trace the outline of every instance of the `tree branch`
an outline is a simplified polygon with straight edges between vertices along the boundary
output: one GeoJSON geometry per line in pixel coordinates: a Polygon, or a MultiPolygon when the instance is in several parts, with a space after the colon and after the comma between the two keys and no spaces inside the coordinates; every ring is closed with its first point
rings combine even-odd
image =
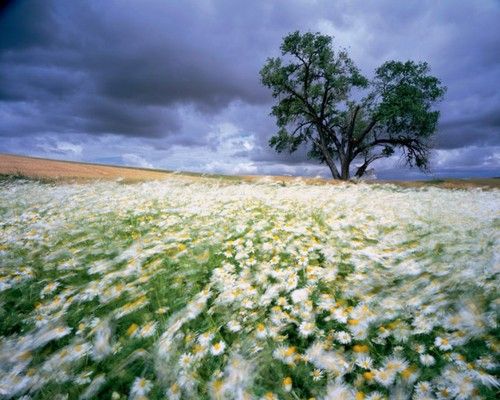
{"type": "Polygon", "coordinates": [[[364,174],[365,173],[368,166],[374,161],[378,159],[383,158],[386,156],[381,153],[378,154],[371,157],[365,157],[365,161],[364,162],[357,170],[355,174],[356,177],[361,178],[364,174]]]}
{"type": "Polygon", "coordinates": [[[306,121],[301,123],[297,126],[297,127],[291,134],[291,136],[293,136],[300,130],[307,125],[312,124],[312,122],[310,121],[306,121]]]}
{"type": "Polygon", "coordinates": [[[325,89],[323,93],[321,106],[320,111],[320,116],[322,120],[324,119],[325,115],[325,110],[327,102],[329,95],[329,90],[331,89],[329,85],[329,81],[328,78],[325,82],[325,89]]]}
{"type": "Polygon", "coordinates": [[[363,141],[366,137],[369,134],[376,124],[378,122],[376,118],[373,118],[370,122],[369,124],[362,133],[360,137],[355,141],[362,144],[363,141]]]}
{"type": "Polygon", "coordinates": [[[356,118],[359,111],[361,107],[358,105],[356,105],[351,121],[349,126],[347,134],[348,138],[352,141],[352,138],[354,130],[356,118]]]}
{"type": "Polygon", "coordinates": [[[360,137],[352,141],[353,145],[355,145],[359,146],[356,150],[352,151],[351,156],[354,158],[367,148],[367,146],[362,146],[362,144],[365,139],[372,130],[377,123],[378,121],[374,117],[362,133],[360,137]]]}
{"type": "Polygon", "coordinates": [[[304,96],[300,94],[295,90],[288,85],[284,84],[285,89],[286,89],[292,94],[302,101],[308,110],[306,113],[311,117],[316,126],[319,135],[321,136],[323,130],[327,130],[331,134],[331,138],[337,148],[339,152],[341,149],[341,145],[336,136],[334,130],[326,127],[323,123],[321,116],[316,115],[316,111],[314,109],[304,96]]]}

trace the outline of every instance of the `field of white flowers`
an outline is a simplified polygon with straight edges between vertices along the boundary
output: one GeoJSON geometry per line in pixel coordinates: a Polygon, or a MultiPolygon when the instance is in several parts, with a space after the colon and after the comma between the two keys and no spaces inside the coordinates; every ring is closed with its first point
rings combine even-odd
{"type": "Polygon", "coordinates": [[[163,182],[135,183],[44,184],[26,181],[5,181],[0,184],[0,398],[45,399],[356,399],[495,399],[499,386],[499,265],[500,191],[424,189],[405,189],[390,185],[358,185],[312,186],[302,184],[244,183],[210,179],[195,181],[177,177],[163,182]]]}

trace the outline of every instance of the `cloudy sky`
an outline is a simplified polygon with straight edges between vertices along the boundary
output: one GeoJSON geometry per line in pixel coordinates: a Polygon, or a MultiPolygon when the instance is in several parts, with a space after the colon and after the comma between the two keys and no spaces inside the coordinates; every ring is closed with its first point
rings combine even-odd
{"type": "MultiPolygon", "coordinates": [[[[0,152],[92,162],[235,174],[269,174],[328,175],[327,168],[307,160],[302,151],[293,155],[273,153],[266,143],[275,130],[274,120],[269,115],[272,99],[268,90],[260,85],[258,72],[268,56],[278,56],[281,37],[295,30],[318,32],[334,36],[335,45],[348,49],[352,58],[369,78],[378,65],[389,59],[428,61],[434,73],[449,89],[440,105],[441,119],[432,160],[433,177],[500,176],[500,4],[499,0],[421,1],[380,0],[272,1],[106,0],[84,1],[20,0],[11,2],[0,12],[0,152]]],[[[423,177],[417,172],[402,168],[397,159],[386,159],[374,164],[378,177],[410,179],[423,177]]]]}

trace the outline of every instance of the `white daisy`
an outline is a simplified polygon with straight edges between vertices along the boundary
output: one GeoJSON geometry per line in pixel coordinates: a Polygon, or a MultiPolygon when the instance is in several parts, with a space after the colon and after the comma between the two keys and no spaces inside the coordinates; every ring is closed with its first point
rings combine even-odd
{"type": "Polygon", "coordinates": [[[294,290],[291,294],[291,296],[293,303],[298,304],[296,303],[301,303],[307,300],[309,296],[309,290],[306,288],[301,288],[303,289],[298,289],[294,290]]]}
{"type": "Polygon", "coordinates": [[[314,381],[318,381],[322,379],[323,377],[323,371],[319,369],[314,369],[310,374],[313,380],[314,381]]]}
{"type": "Polygon", "coordinates": [[[303,321],[300,325],[299,328],[299,335],[303,337],[307,337],[313,334],[316,328],[315,324],[312,322],[303,321]]]}
{"type": "Polygon", "coordinates": [[[214,337],[214,334],[207,332],[198,336],[197,340],[199,344],[205,347],[209,345],[214,337]]]}
{"type": "Polygon", "coordinates": [[[362,356],[358,356],[355,362],[355,364],[361,368],[369,370],[372,369],[373,365],[373,361],[372,358],[367,355],[360,355],[362,356]]]}
{"type": "Polygon", "coordinates": [[[421,364],[428,367],[429,366],[431,366],[435,364],[435,360],[433,356],[428,354],[421,354],[420,356],[420,360],[421,364]]]}
{"type": "Polygon", "coordinates": [[[260,339],[264,339],[268,334],[268,330],[267,330],[265,325],[261,323],[258,323],[255,330],[256,334],[256,337],[260,339]]]}
{"type": "Polygon", "coordinates": [[[350,343],[352,339],[350,334],[344,331],[340,331],[335,333],[335,338],[336,336],[337,341],[343,344],[348,344],[350,343]]]}
{"type": "Polygon", "coordinates": [[[434,343],[440,350],[444,351],[451,350],[452,348],[451,344],[450,344],[448,339],[444,338],[442,338],[438,336],[438,338],[437,336],[434,343]]]}
{"type": "Polygon", "coordinates": [[[138,377],[134,380],[130,393],[130,398],[136,399],[147,395],[150,391],[152,389],[153,385],[150,381],[142,377],[138,377]]]}
{"type": "Polygon", "coordinates": [[[238,322],[234,320],[232,320],[227,323],[227,325],[228,329],[232,332],[239,332],[242,328],[241,324],[238,322]]]}
{"type": "Polygon", "coordinates": [[[211,354],[215,356],[217,356],[223,353],[225,349],[226,346],[224,342],[223,341],[219,341],[213,345],[212,346],[210,350],[211,354]]]}
{"type": "Polygon", "coordinates": [[[193,356],[191,354],[187,353],[183,353],[179,358],[179,363],[182,368],[185,369],[189,368],[192,364],[193,360],[193,356]]]}
{"type": "Polygon", "coordinates": [[[374,371],[375,373],[374,379],[380,384],[385,387],[389,387],[394,382],[396,375],[396,371],[395,371],[391,369],[379,369],[374,371]]]}

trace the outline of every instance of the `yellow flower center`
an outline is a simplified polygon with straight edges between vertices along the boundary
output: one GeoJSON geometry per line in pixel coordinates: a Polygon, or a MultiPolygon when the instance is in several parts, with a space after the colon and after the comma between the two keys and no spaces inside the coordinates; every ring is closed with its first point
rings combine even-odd
{"type": "Polygon", "coordinates": [[[295,346],[291,346],[286,349],[284,353],[286,357],[293,355],[295,353],[296,349],[296,347],[295,346]]]}
{"type": "Polygon", "coordinates": [[[353,351],[357,353],[361,353],[368,352],[369,349],[367,345],[360,345],[358,344],[353,346],[353,351]]]}
{"type": "Polygon", "coordinates": [[[171,387],[171,389],[170,387],[171,392],[175,394],[180,392],[180,388],[178,384],[174,383],[171,387]]]}
{"type": "Polygon", "coordinates": [[[223,381],[219,379],[220,380],[215,380],[213,383],[213,387],[214,391],[218,393],[222,390],[223,386],[223,381]]]}
{"type": "Polygon", "coordinates": [[[363,373],[363,377],[367,380],[372,380],[374,377],[374,373],[369,371],[363,373]]]}
{"type": "Polygon", "coordinates": [[[132,336],[138,329],[138,325],[134,323],[132,323],[127,330],[127,332],[128,336],[132,336]]]}

